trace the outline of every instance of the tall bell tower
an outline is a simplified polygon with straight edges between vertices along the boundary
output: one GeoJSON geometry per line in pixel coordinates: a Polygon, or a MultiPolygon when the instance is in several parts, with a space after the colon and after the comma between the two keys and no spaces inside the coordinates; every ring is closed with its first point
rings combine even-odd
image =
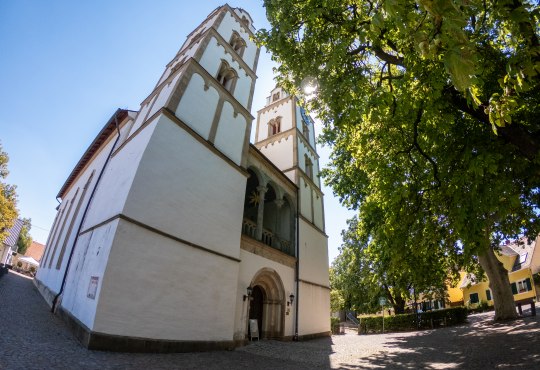
{"type": "Polygon", "coordinates": [[[168,63],[161,77],[152,92],[141,104],[141,108],[129,135],[139,129],[163,108],[213,146],[236,165],[245,166],[252,119],[250,112],[254,90],[259,49],[252,39],[254,29],[251,18],[243,9],[230,7],[226,5],[216,9],[188,36],[185,42],[173,59],[168,63]]]}
{"type": "Polygon", "coordinates": [[[298,103],[298,99],[277,86],[271,92],[264,107],[258,111],[256,125],[255,141],[254,145],[290,179],[298,186],[298,247],[297,254],[298,262],[299,328],[300,333],[314,329],[310,326],[314,321],[324,322],[322,318],[330,315],[329,308],[328,243],[325,231],[323,197],[319,175],[319,157],[316,151],[314,124],[312,119],[298,103]],[[325,304],[313,304],[313,302],[328,302],[325,304]]]}
{"type": "Polygon", "coordinates": [[[39,275],[45,297],[55,297],[55,309],[80,324],[85,346],[95,349],[131,350],[135,348],[174,351],[233,348],[240,258],[240,245],[244,195],[248,175],[246,168],[252,119],[251,109],[259,50],[253,39],[253,21],[245,10],[224,5],[217,8],[188,36],[184,44],[168,64],[153,90],[142,102],[139,111],[113,117],[83,157],[61,191],[63,208],[78,201],[84,214],[77,207],[63,216],[62,224],[76,225],[59,231],[61,251],[51,247],[51,263],[39,275]],[[81,190],[88,186],[92,189],[90,198],[81,190]],[[65,245],[66,251],[70,258],[63,258],[65,245]]]}

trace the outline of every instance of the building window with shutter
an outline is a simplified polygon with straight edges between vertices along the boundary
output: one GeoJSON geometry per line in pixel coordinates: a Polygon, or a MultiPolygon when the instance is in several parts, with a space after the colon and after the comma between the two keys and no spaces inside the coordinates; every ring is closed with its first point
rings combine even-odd
{"type": "Polygon", "coordinates": [[[528,278],[523,280],[522,280],[515,283],[517,288],[517,292],[520,293],[522,293],[527,292],[532,290],[531,282],[530,278],[528,278]]]}
{"type": "Polygon", "coordinates": [[[513,296],[514,295],[518,294],[517,285],[515,282],[513,283],[511,283],[511,288],[513,296]]]}

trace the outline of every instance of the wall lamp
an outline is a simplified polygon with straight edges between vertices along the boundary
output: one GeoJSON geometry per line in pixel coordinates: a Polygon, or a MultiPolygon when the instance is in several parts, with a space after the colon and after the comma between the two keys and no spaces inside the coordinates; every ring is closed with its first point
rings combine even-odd
{"type": "Polygon", "coordinates": [[[291,293],[289,297],[289,302],[287,302],[287,304],[288,306],[290,302],[291,307],[292,305],[295,297],[293,293],[291,293]]]}
{"type": "Polygon", "coordinates": [[[243,301],[246,301],[246,299],[250,299],[250,298],[252,294],[253,288],[250,286],[248,286],[247,289],[247,295],[243,295],[243,301]]]}

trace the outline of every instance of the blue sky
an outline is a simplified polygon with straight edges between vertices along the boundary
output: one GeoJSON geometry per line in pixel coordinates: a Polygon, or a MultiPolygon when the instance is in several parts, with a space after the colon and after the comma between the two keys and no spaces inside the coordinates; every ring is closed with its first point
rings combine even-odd
{"type": "MultiPolygon", "coordinates": [[[[10,158],[8,183],[17,185],[20,216],[32,218],[32,235],[37,242],[45,243],[56,212],[57,201],[55,196],[74,166],[93,139],[117,108],[139,109],[140,102],[151,92],[166,65],[176,53],[189,33],[213,10],[224,2],[211,0],[199,1],[118,1],[0,0],[0,142],[10,158]]],[[[329,236],[329,255],[331,260],[337,255],[341,239],[340,233],[353,213],[341,207],[329,188],[325,188],[326,231],[329,236]]],[[[257,71],[258,78],[255,91],[252,114],[264,106],[266,96],[274,85],[270,55],[262,51],[257,71]]],[[[257,28],[268,27],[262,1],[244,0],[228,3],[234,7],[242,7],[250,13],[257,28]]],[[[322,167],[328,159],[329,149],[318,146],[322,167]]]]}

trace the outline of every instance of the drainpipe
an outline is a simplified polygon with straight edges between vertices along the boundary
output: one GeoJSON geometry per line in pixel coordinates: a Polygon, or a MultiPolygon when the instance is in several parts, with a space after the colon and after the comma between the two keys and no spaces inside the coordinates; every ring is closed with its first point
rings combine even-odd
{"type": "Polygon", "coordinates": [[[296,269],[295,273],[296,277],[296,288],[295,323],[295,333],[293,339],[294,341],[298,341],[298,333],[299,311],[299,249],[300,251],[299,244],[299,214],[300,216],[299,209],[299,191],[298,186],[296,190],[297,195],[296,214],[296,269]]]}
{"type": "Polygon", "coordinates": [[[105,162],[96,181],[95,187],[93,189],[90,195],[89,199],[85,208],[73,242],[71,250],[68,259],[65,271],[64,272],[60,289],[58,293],[54,298],[52,303],[51,312],[53,313],[55,312],[59,297],[61,296],[65,287],[67,276],[74,253],[75,247],[77,242],[88,211],[92,200],[94,196],[103,174],[110,160],[118,142],[120,138],[120,133],[118,121],[117,117],[120,109],[115,112],[114,117],[117,133],[117,137],[105,162]]]}

